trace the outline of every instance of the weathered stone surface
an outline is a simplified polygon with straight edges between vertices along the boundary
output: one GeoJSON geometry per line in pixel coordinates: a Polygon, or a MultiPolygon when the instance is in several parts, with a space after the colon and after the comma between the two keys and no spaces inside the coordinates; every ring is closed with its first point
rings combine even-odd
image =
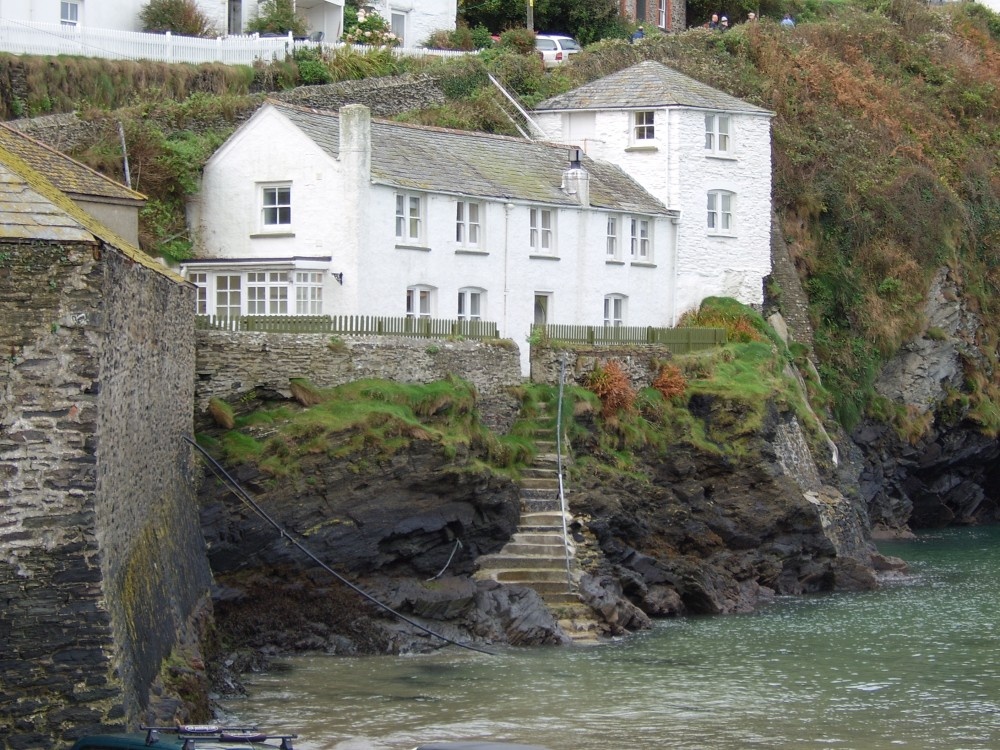
{"type": "Polygon", "coordinates": [[[927,431],[917,439],[904,439],[890,425],[865,421],[854,430],[852,438],[863,454],[859,486],[875,527],[888,530],[1000,521],[1000,504],[995,487],[1000,486],[1000,444],[969,418],[968,407],[950,397],[965,390],[965,373],[969,363],[986,368],[975,345],[979,323],[976,317],[961,305],[958,287],[947,269],[940,270],[932,285],[924,309],[931,336],[920,336],[904,346],[899,355],[887,364],[876,385],[880,393],[904,405],[914,415],[931,415],[927,431]]]}
{"type": "Polygon", "coordinates": [[[138,719],[149,686],[187,617],[207,598],[209,575],[194,509],[189,453],[179,438],[190,433],[194,359],[192,298],[189,288],[95,241],[91,243],[5,243],[0,246],[0,462],[3,481],[0,547],[0,658],[5,686],[32,700],[0,701],[0,747],[50,747],[90,728],[123,726],[125,719],[138,719]],[[22,725],[11,735],[5,729],[14,715],[22,725]]]}

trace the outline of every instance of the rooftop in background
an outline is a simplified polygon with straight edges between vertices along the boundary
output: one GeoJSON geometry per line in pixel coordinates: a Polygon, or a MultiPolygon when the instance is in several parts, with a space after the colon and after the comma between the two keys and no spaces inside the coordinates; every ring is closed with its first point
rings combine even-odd
{"type": "Polygon", "coordinates": [[[755,106],[698,81],[658,62],[644,61],[540,103],[534,109],[538,111],[625,108],[689,107],[717,111],[741,112],[750,114],[773,115],[768,110],[755,106]]]}
{"type": "Polygon", "coordinates": [[[0,123],[0,146],[18,156],[34,170],[44,175],[59,190],[71,196],[92,196],[135,203],[145,202],[146,196],[134,191],[39,141],[4,123],[0,123]]]}

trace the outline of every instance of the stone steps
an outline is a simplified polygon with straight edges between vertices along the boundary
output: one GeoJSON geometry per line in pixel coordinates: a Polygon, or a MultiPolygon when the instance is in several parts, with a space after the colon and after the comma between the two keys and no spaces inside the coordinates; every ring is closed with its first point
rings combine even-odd
{"type": "Polygon", "coordinates": [[[525,586],[534,590],[543,600],[565,633],[576,643],[592,643],[597,641],[601,627],[590,608],[582,604],[575,589],[575,580],[580,575],[575,560],[575,544],[564,536],[566,518],[559,497],[559,459],[555,437],[555,420],[550,426],[537,429],[533,434],[538,452],[532,466],[521,471],[520,496],[521,514],[518,529],[501,551],[479,557],[476,577],[492,579],[504,584],[525,586]],[[566,566],[569,555],[569,572],[566,566]]]}

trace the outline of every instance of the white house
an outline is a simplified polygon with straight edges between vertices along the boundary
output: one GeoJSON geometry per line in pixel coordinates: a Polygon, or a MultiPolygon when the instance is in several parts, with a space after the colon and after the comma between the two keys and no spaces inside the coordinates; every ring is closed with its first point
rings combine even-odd
{"type": "Polygon", "coordinates": [[[771,159],[770,125],[773,114],[701,83],[658,62],[648,60],[538,104],[531,116],[551,140],[579,145],[591,158],[615,163],[673,211],[680,212],[675,307],[682,312],[694,308],[707,296],[730,296],[750,305],[762,303],[762,279],[770,273],[771,159]]]}
{"type": "MultiPolygon", "coordinates": [[[[0,18],[11,21],[26,21],[131,31],[141,31],[139,12],[149,0],[0,0],[0,18]]],[[[455,30],[458,0],[370,0],[364,6],[379,13],[390,23],[392,29],[403,41],[403,46],[416,47],[437,30],[455,30]]],[[[194,0],[202,13],[211,20],[220,34],[242,34],[248,22],[257,14],[262,0],[194,0]]],[[[337,41],[343,32],[344,0],[293,0],[296,12],[306,20],[310,32],[323,32],[324,41],[337,41]]]]}
{"type": "MultiPolygon", "coordinates": [[[[129,31],[141,31],[139,13],[149,0],[0,0],[0,17],[9,21],[26,21],[129,31]]],[[[198,7],[214,24],[220,34],[242,34],[246,24],[258,12],[259,0],[195,0],[198,7]]],[[[310,31],[322,31],[326,40],[337,40],[342,33],[344,0],[293,0],[297,13],[307,21],[310,31]]]]}
{"type": "Polygon", "coordinates": [[[525,340],[533,323],[594,325],[670,326],[675,320],[676,215],[616,166],[587,158],[577,149],[501,136],[371,120],[368,108],[352,104],[336,114],[269,101],[233,134],[205,165],[201,192],[189,206],[189,219],[196,236],[196,258],[183,263],[180,271],[198,287],[198,313],[222,316],[314,314],[429,317],[497,322],[501,334],[520,344],[525,374],[528,362],[525,340]]]}
{"type": "Polygon", "coordinates": [[[456,28],[457,10],[457,0],[368,0],[363,7],[375,11],[389,22],[393,33],[402,40],[402,46],[410,47],[421,46],[435,31],[446,30],[452,31],[456,28]]]}

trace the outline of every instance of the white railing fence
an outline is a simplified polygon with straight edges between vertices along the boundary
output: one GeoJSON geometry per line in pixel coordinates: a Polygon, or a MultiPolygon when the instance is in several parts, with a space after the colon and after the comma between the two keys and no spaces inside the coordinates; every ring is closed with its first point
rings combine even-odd
{"type": "MultiPolygon", "coordinates": [[[[0,51],[17,55],[68,55],[116,59],[198,64],[216,62],[233,65],[252,65],[258,60],[266,62],[283,59],[298,48],[317,47],[333,50],[348,46],[341,42],[314,42],[307,39],[296,39],[291,35],[274,37],[254,35],[225,36],[214,39],[180,36],[169,33],[149,33],[0,19],[0,51]]],[[[462,56],[469,52],[405,47],[392,48],[396,56],[462,56]]],[[[377,48],[360,45],[349,45],[361,53],[377,48]]]]}

